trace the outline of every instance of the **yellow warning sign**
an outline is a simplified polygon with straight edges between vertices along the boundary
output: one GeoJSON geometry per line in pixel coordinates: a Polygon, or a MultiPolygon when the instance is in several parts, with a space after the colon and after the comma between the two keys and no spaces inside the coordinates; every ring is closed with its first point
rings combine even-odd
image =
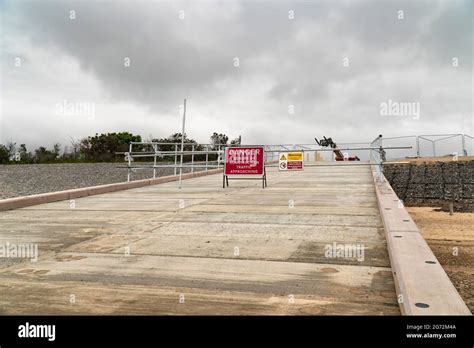
{"type": "Polygon", "coordinates": [[[288,161],[303,161],[303,152],[289,152],[288,155],[288,161]]]}
{"type": "Polygon", "coordinates": [[[284,171],[286,171],[303,170],[304,166],[303,161],[303,152],[290,152],[286,153],[280,153],[279,158],[279,170],[284,171]]]}

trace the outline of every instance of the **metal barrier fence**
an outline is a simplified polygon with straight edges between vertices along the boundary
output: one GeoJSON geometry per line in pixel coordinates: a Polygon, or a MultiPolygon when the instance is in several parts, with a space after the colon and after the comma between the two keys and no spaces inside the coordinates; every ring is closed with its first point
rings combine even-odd
{"type": "Polygon", "coordinates": [[[384,179],[382,164],[386,157],[386,153],[384,149],[382,147],[382,135],[380,135],[375,139],[371,142],[371,146],[374,150],[370,151],[370,163],[374,163],[376,171],[378,180],[383,183],[384,179]]]}
{"type": "Polygon", "coordinates": [[[457,155],[460,156],[472,156],[474,153],[474,139],[471,135],[458,133],[460,134],[446,134],[424,135],[419,135],[392,137],[384,137],[381,142],[382,147],[401,145],[409,145],[413,147],[413,151],[407,154],[406,152],[396,152],[392,153],[390,158],[393,159],[408,157],[436,157],[457,155]]]}
{"type": "MultiPolygon", "coordinates": [[[[120,155],[124,155],[128,170],[127,181],[131,181],[131,174],[139,170],[153,170],[153,178],[155,178],[159,168],[170,168],[174,169],[174,175],[182,174],[183,169],[188,169],[193,172],[197,169],[208,171],[209,169],[220,168],[224,167],[224,151],[228,144],[208,144],[184,143],[183,146],[179,143],[139,142],[130,142],[128,152],[116,152],[120,155]],[[151,158],[153,162],[135,161],[139,158],[151,158]],[[200,161],[195,161],[195,158],[203,155],[204,159],[200,161]],[[160,147],[170,148],[173,150],[161,150],[160,147]],[[185,156],[189,158],[185,162],[185,156]]],[[[295,145],[263,145],[265,150],[265,162],[269,163],[278,159],[278,153],[285,151],[294,151],[301,148],[295,145]]],[[[251,146],[249,145],[240,145],[243,146],[251,146]]]]}
{"type": "MultiPolygon", "coordinates": [[[[439,144],[448,140],[458,140],[458,144],[450,149],[459,149],[462,156],[473,155],[473,137],[466,134],[447,134],[443,135],[427,135],[392,137],[386,138],[379,136],[369,143],[339,143],[338,149],[324,148],[315,143],[305,144],[281,144],[261,145],[265,150],[265,161],[269,167],[276,166],[271,163],[278,161],[278,156],[280,152],[300,151],[308,158],[310,153],[330,153],[330,160],[334,160],[333,150],[348,151],[369,162],[359,165],[375,165],[378,176],[383,181],[382,168],[382,163],[387,160],[388,155],[385,150],[389,150],[390,159],[410,157],[406,153],[415,157],[426,156],[427,152],[423,146],[424,142],[430,142],[433,157],[439,155],[441,147],[439,144]],[[412,154],[408,150],[414,151],[412,154]]],[[[131,181],[131,174],[138,170],[153,169],[153,179],[157,174],[157,168],[172,168],[174,175],[181,175],[185,169],[191,172],[198,170],[206,170],[224,167],[224,152],[228,144],[167,143],[151,142],[130,142],[128,152],[116,153],[124,155],[128,170],[127,181],[131,181]],[[142,161],[149,157],[152,161],[142,161]]],[[[446,154],[447,149],[444,145],[442,154],[446,154]]],[[[235,146],[253,146],[251,145],[231,145],[235,146]]],[[[457,152],[452,150],[451,154],[457,152]]]]}
{"type": "Polygon", "coordinates": [[[223,155],[226,144],[171,143],[151,142],[129,142],[129,152],[116,154],[123,154],[127,163],[128,174],[127,175],[127,181],[130,181],[132,173],[140,170],[153,169],[153,178],[155,178],[157,169],[162,168],[174,168],[174,175],[177,175],[179,170],[181,175],[183,168],[189,168],[192,173],[196,169],[201,169],[206,171],[213,168],[218,168],[223,166],[223,155]],[[136,161],[139,158],[152,158],[152,162],[136,161]],[[204,157],[204,160],[199,161],[195,161],[196,157],[204,157]],[[184,161],[185,156],[191,157],[189,162],[184,161]]]}

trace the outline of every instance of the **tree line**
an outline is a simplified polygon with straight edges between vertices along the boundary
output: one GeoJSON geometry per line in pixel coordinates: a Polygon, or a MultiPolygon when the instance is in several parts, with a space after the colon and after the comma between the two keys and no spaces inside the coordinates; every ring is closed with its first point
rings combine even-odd
{"type": "MultiPolygon", "coordinates": [[[[6,144],[0,144],[0,164],[66,163],[87,162],[115,162],[124,161],[124,153],[129,151],[129,142],[142,142],[142,137],[128,132],[113,133],[107,133],[97,134],[79,140],[71,139],[69,145],[63,147],[58,143],[54,144],[52,148],[48,148],[41,146],[33,151],[29,151],[24,143],[19,145],[11,141],[6,144]],[[119,155],[116,153],[123,153],[119,155]]],[[[152,138],[146,142],[157,142],[162,144],[157,146],[157,151],[175,151],[175,147],[174,143],[181,143],[182,133],[175,133],[165,138],[152,138]]],[[[220,144],[228,144],[229,138],[226,134],[214,132],[211,136],[209,142],[210,143],[209,150],[217,150],[220,144]]],[[[185,144],[184,151],[189,151],[194,147],[194,151],[202,151],[206,150],[206,146],[198,144],[196,140],[189,138],[185,133],[184,140],[185,144]]],[[[133,148],[134,152],[144,152],[153,151],[152,146],[140,145],[133,148]]],[[[196,161],[205,160],[205,153],[194,157],[196,161]]],[[[240,144],[240,138],[235,138],[230,143],[231,145],[240,144]]],[[[213,160],[216,155],[209,155],[209,160],[213,160]]],[[[140,160],[146,161],[146,157],[140,160]]],[[[186,159],[191,156],[185,156],[185,161],[186,159]]],[[[171,160],[164,158],[160,160],[171,160]]],[[[180,145],[177,150],[180,151],[180,145]]]]}

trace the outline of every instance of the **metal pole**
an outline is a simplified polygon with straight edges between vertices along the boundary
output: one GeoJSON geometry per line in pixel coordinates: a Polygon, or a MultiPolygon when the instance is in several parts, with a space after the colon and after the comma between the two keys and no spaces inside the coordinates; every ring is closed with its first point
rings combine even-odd
{"type": "Polygon", "coordinates": [[[156,172],[157,156],[157,145],[153,145],[154,153],[154,161],[153,176],[154,180],[156,177],[156,172]]]}
{"type": "Polygon", "coordinates": [[[379,168],[379,174],[380,182],[384,183],[382,182],[384,182],[384,178],[383,171],[382,163],[380,161],[379,168]]]}
{"type": "Polygon", "coordinates": [[[181,189],[182,173],[183,159],[184,143],[185,131],[185,127],[186,107],[186,99],[184,99],[183,114],[182,130],[181,149],[180,169],[179,182],[179,189],[181,189]]]}
{"type": "Polygon", "coordinates": [[[436,157],[436,153],[435,142],[436,141],[432,140],[432,145],[433,153],[433,157],[436,157]]]}
{"type": "Polygon", "coordinates": [[[175,155],[174,170],[174,174],[176,177],[177,173],[177,146],[178,146],[176,142],[175,145],[175,155]]]}
{"type": "Polygon", "coordinates": [[[208,171],[208,153],[207,153],[209,150],[209,145],[206,145],[206,162],[205,166],[206,164],[205,170],[208,171]]]}
{"type": "MultiPolygon", "coordinates": [[[[384,178],[383,174],[382,159],[382,155],[381,151],[379,152],[378,153],[378,157],[379,167],[379,178],[381,183],[385,182],[384,181],[383,178],[384,178]]],[[[383,138],[381,133],[379,136],[379,144],[378,142],[379,148],[382,148],[383,138]]]]}
{"type": "Polygon", "coordinates": [[[417,157],[420,157],[420,149],[419,138],[420,137],[416,136],[416,149],[417,157]]]}
{"type": "Polygon", "coordinates": [[[128,167],[127,182],[130,182],[131,168],[130,169],[131,165],[131,157],[132,149],[132,145],[130,142],[129,146],[128,163],[128,167]]]}
{"type": "Polygon", "coordinates": [[[194,143],[192,146],[191,164],[192,165],[191,169],[191,173],[195,172],[194,171],[194,143]]]}
{"type": "Polygon", "coordinates": [[[464,134],[461,135],[462,139],[462,148],[463,154],[464,156],[468,156],[465,143],[465,138],[464,134]]]}

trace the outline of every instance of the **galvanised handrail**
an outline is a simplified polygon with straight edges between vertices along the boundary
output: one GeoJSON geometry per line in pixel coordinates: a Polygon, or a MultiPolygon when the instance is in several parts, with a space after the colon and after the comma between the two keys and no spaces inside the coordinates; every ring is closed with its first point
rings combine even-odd
{"type": "Polygon", "coordinates": [[[183,148],[190,145],[192,150],[181,150],[181,143],[149,142],[129,142],[129,152],[118,152],[115,154],[123,154],[128,167],[127,181],[129,182],[131,178],[131,173],[137,170],[148,169],[153,169],[153,178],[156,178],[156,169],[161,168],[174,168],[174,175],[177,175],[177,169],[190,168],[193,173],[195,168],[205,168],[205,172],[210,168],[220,168],[223,164],[223,155],[225,144],[207,144],[187,143],[183,143],[183,148]],[[131,164],[134,162],[134,158],[146,158],[148,157],[153,158],[153,165],[145,164],[131,164]],[[174,164],[158,164],[158,158],[164,158],[166,157],[174,157],[174,164]],[[133,146],[151,146],[152,146],[154,152],[146,151],[133,151],[133,146]],[[191,155],[191,165],[185,164],[178,164],[178,157],[181,157],[181,163],[185,155],[191,155]],[[174,146],[174,151],[161,151],[158,149],[159,145],[174,146]],[[205,155],[205,161],[200,161],[195,163],[195,155],[205,155]],[[210,161],[209,155],[215,154],[218,159],[210,161]],[[195,146],[203,147],[207,150],[195,150],[195,146]],[[210,147],[217,148],[216,150],[210,150],[210,147]]]}
{"type": "Polygon", "coordinates": [[[469,152],[466,145],[466,138],[474,139],[471,135],[467,134],[459,133],[454,133],[452,134],[428,134],[404,136],[390,137],[384,137],[383,140],[387,140],[406,139],[413,138],[416,143],[416,153],[417,157],[421,157],[420,143],[420,139],[426,141],[430,142],[432,146],[433,157],[437,157],[437,153],[436,144],[441,141],[458,137],[461,139],[461,144],[462,156],[468,156],[469,152]],[[430,138],[438,137],[435,139],[430,139],[430,138]]]}
{"type": "MultiPolygon", "coordinates": [[[[128,172],[127,180],[130,181],[130,173],[142,169],[153,169],[153,178],[156,178],[156,169],[161,168],[174,168],[174,175],[177,175],[177,169],[190,168],[192,173],[197,168],[203,168],[207,171],[210,168],[222,168],[224,164],[224,156],[225,148],[231,145],[225,144],[200,144],[193,142],[185,142],[181,150],[181,143],[155,142],[129,142],[129,152],[116,152],[125,156],[127,164],[128,172]],[[149,158],[153,158],[153,165],[134,163],[134,158],[149,158]],[[190,164],[178,164],[178,158],[186,156],[191,156],[190,164]],[[174,158],[174,162],[158,163],[158,158],[174,158]],[[159,151],[159,145],[165,145],[175,150],[159,151]],[[195,156],[205,155],[205,161],[195,161],[195,156]],[[153,150],[149,151],[143,150],[144,147],[151,146],[153,150]],[[210,160],[208,155],[216,155],[216,160],[210,160]],[[143,148],[138,151],[132,151],[137,145],[143,148]],[[184,150],[184,146],[191,147],[191,150],[184,150]]],[[[436,156],[436,142],[457,137],[461,137],[463,155],[467,157],[468,153],[466,146],[466,138],[474,139],[471,135],[458,133],[458,134],[418,135],[391,137],[386,137],[378,136],[370,143],[364,142],[339,143],[339,147],[336,149],[323,148],[317,144],[312,143],[308,144],[298,144],[232,145],[233,146],[263,146],[265,150],[265,162],[270,163],[278,160],[278,154],[282,152],[299,151],[304,153],[309,152],[322,152],[338,150],[369,151],[369,164],[363,165],[374,165],[377,172],[377,175],[380,181],[384,180],[383,175],[382,164],[385,160],[385,150],[398,149],[410,149],[414,147],[410,146],[392,146],[384,147],[382,142],[398,139],[407,139],[411,138],[416,140],[416,148],[417,156],[420,156],[420,140],[431,141],[433,148],[433,155],[436,156]],[[346,147],[345,145],[371,145],[362,147],[346,147]],[[438,139],[429,139],[429,137],[438,137],[438,139]]]]}

